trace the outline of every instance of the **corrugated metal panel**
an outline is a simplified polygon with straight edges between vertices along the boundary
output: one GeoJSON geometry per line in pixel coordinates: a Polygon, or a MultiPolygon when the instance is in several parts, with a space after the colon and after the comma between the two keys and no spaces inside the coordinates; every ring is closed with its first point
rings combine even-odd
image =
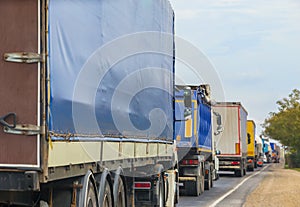
{"type": "Polygon", "coordinates": [[[48,119],[50,130],[55,134],[54,139],[67,134],[90,136],[122,137],[173,140],[173,74],[174,32],[173,11],[168,1],[112,0],[99,0],[87,1],[83,0],[71,1],[51,0],[49,6],[49,46],[50,80],[51,96],[48,119]],[[145,35],[139,33],[146,31],[151,32],[145,35]]]}
{"type": "MultiPolygon", "coordinates": [[[[12,112],[17,113],[17,124],[27,124],[38,125],[38,86],[39,82],[38,69],[38,64],[29,64],[5,62],[3,58],[4,53],[25,52],[29,52],[38,53],[38,36],[39,32],[38,25],[38,0],[0,0],[0,12],[1,16],[0,21],[0,57],[0,117],[12,112]]],[[[0,166],[13,166],[35,167],[39,165],[38,142],[38,138],[35,136],[12,135],[3,133],[3,127],[0,125],[0,166]]]]}

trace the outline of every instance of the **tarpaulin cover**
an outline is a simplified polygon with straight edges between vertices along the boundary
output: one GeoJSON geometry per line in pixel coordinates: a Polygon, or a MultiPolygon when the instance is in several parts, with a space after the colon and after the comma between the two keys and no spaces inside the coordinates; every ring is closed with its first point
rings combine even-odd
{"type": "Polygon", "coordinates": [[[51,132],[59,135],[70,134],[83,137],[90,137],[100,135],[107,137],[122,137],[173,140],[173,100],[174,48],[174,17],[172,9],[168,0],[52,0],[49,3],[49,68],[48,72],[50,78],[49,89],[48,126],[51,132]]]}
{"type": "Polygon", "coordinates": [[[183,90],[175,92],[176,101],[175,108],[175,115],[176,119],[175,128],[175,135],[177,139],[177,146],[186,148],[187,147],[191,147],[202,148],[208,150],[212,150],[212,142],[211,121],[211,106],[206,104],[196,90],[192,90],[192,113],[191,117],[192,121],[192,137],[185,137],[185,133],[186,121],[184,121],[184,101],[183,90]]]}
{"type": "Polygon", "coordinates": [[[207,104],[198,96],[198,127],[199,145],[200,147],[205,148],[211,150],[212,148],[212,127],[211,110],[211,106],[207,104]]]}

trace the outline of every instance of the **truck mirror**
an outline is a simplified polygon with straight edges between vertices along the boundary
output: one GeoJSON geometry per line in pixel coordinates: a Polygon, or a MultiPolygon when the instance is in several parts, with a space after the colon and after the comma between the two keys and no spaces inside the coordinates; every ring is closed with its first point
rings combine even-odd
{"type": "Polygon", "coordinates": [[[191,119],[191,117],[192,113],[191,108],[185,108],[184,111],[184,119],[186,120],[191,119]]]}
{"type": "Polygon", "coordinates": [[[216,121],[218,126],[222,126],[222,116],[217,112],[213,112],[213,114],[217,117],[216,121]]]}
{"type": "Polygon", "coordinates": [[[222,124],[222,120],[221,115],[218,115],[217,118],[217,125],[221,126],[222,124]]]}
{"type": "Polygon", "coordinates": [[[215,115],[217,119],[216,118],[217,125],[216,132],[214,132],[214,135],[219,135],[222,131],[223,133],[222,120],[222,116],[217,112],[213,112],[214,116],[215,115]]]}
{"type": "Polygon", "coordinates": [[[217,130],[218,134],[219,133],[223,132],[223,127],[220,125],[218,125],[217,130]]]}
{"type": "Polygon", "coordinates": [[[248,142],[249,145],[251,142],[251,136],[248,132],[247,134],[248,142]]]}
{"type": "Polygon", "coordinates": [[[184,106],[187,108],[192,108],[192,97],[191,88],[189,87],[185,87],[184,90],[184,106]]]}

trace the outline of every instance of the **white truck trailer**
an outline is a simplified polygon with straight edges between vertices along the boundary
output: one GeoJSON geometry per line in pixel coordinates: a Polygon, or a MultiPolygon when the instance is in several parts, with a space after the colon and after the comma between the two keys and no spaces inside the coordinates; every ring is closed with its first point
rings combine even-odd
{"type": "Polygon", "coordinates": [[[222,124],[223,130],[218,134],[214,133],[216,143],[217,155],[219,162],[219,171],[234,171],[235,175],[241,177],[246,174],[247,162],[247,144],[246,140],[247,134],[247,112],[241,104],[240,102],[217,102],[213,107],[213,111],[221,115],[222,119],[222,124]]]}

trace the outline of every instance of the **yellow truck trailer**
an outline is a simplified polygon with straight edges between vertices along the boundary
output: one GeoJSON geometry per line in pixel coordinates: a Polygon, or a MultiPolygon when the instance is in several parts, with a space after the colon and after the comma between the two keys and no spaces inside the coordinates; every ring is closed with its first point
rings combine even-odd
{"type": "Polygon", "coordinates": [[[257,165],[256,164],[256,160],[255,143],[255,134],[256,126],[254,121],[252,120],[247,120],[247,169],[250,171],[254,171],[254,169],[257,165]]]}

